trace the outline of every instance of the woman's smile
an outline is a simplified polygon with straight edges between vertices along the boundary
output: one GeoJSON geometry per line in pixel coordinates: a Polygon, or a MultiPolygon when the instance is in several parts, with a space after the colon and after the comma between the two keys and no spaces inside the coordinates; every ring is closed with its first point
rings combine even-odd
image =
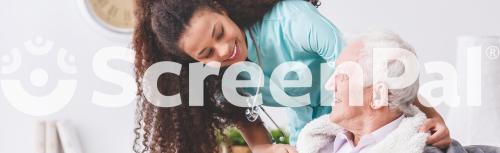
{"type": "Polygon", "coordinates": [[[234,46],[232,53],[232,55],[225,61],[230,61],[234,59],[236,58],[234,57],[238,57],[240,50],[238,46],[238,44],[236,40],[234,46]]]}
{"type": "Polygon", "coordinates": [[[237,62],[245,61],[247,57],[247,45],[245,39],[245,33],[223,12],[215,12],[209,9],[203,9],[196,11],[185,30],[179,41],[179,48],[194,59],[203,63],[215,62],[219,62],[221,66],[228,66],[237,62]]]}

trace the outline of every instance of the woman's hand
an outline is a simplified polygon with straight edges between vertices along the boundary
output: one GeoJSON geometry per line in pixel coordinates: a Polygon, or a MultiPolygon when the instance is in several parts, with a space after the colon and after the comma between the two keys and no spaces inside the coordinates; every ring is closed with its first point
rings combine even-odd
{"type": "Polygon", "coordinates": [[[242,135],[247,143],[251,149],[253,153],[297,153],[296,149],[293,147],[289,145],[279,144],[271,144],[271,137],[263,125],[259,118],[259,120],[255,122],[239,122],[237,123],[242,135]]]}
{"type": "Polygon", "coordinates": [[[258,145],[252,148],[252,152],[255,153],[298,153],[295,148],[289,145],[279,144],[261,144],[263,145],[258,145]]]}
{"type": "Polygon", "coordinates": [[[429,145],[443,149],[448,147],[451,144],[452,140],[450,137],[449,130],[446,125],[443,119],[439,117],[433,117],[435,118],[430,118],[426,120],[420,129],[420,132],[426,132],[430,131],[431,133],[426,142],[429,145]]]}

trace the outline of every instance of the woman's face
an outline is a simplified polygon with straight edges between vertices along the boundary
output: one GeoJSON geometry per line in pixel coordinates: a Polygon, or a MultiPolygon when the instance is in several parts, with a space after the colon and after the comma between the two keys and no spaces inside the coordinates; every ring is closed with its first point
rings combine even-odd
{"type": "Polygon", "coordinates": [[[219,62],[224,67],[237,62],[244,61],[247,57],[247,46],[244,33],[227,15],[226,13],[219,13],[209,9],[200,9],[195,12],[179,41],[179,47],[189,55],[196,60],[206,64],[210,62],[219,62]]]}

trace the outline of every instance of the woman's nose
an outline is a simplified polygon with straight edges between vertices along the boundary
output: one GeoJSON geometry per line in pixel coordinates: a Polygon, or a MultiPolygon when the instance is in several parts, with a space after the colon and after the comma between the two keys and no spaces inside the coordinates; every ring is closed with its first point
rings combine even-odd
{"type": "Polygon", "coordinates": [[[218,57],[222,60],[226,60],[227,59],[232,55],[232,51],[230,43],[219,43],[216,45],[216,49],[218,57]]]}

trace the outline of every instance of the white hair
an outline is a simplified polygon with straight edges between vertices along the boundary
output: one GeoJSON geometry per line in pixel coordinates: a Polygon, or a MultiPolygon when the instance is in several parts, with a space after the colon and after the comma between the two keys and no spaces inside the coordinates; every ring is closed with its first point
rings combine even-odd
{"type": "MultiPolygon", "coordinates": [[[[411,52],[415,54],[415,49],[401,38],[400,36],[396,34],[391,31],[383,30],[374,30],[363,34],[353,41],[357,42],[361,41],[365,47],[360,50],[358,62],[361,66],[363,70],[364,76],[364,86],[367,87],[372,85],[373,81],[372,75],[373,73],[373,66],[372,68],[373,60],[373,49],[378,48],[399,48],[404,49],[411,52]]],[[[411,85],[401,89],[388,89],[388,104],[391,109],[396,109],[402,112],[407,115],[413,115],[414,113],[411,108],[411,105],[415,100],[417,96],[417,92],[419,87],[418,79],[411,85]]],[[[392,61],[387,64],[388,76],[392,76],[394,77],[399,76],[405,72],[404,66],[401,62],[397,61],[392,61]]]]}

